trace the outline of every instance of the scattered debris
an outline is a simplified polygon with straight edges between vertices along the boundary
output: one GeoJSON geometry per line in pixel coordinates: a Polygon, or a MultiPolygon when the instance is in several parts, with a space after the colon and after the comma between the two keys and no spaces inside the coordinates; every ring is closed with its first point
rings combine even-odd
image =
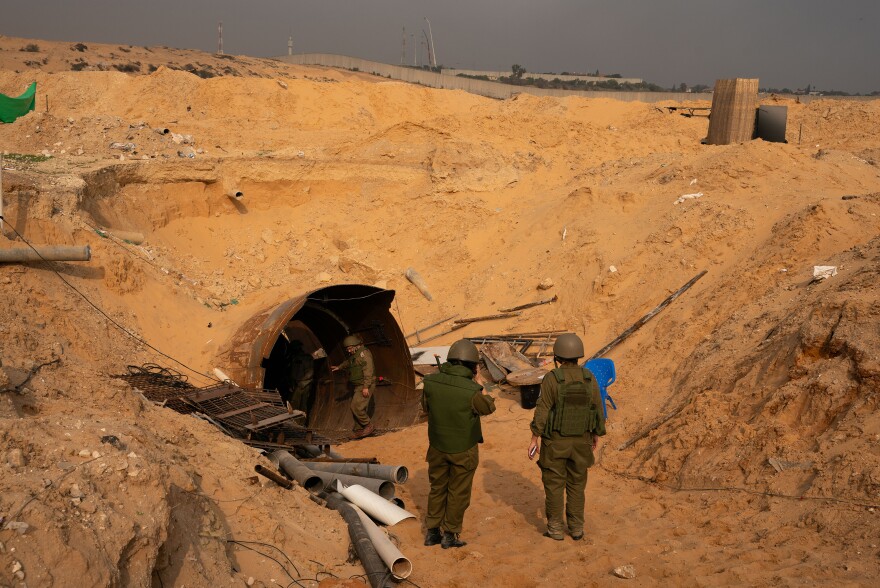
{"type": "Polygon", "coordinates": [[[633,565],[625,565],[614,568],[613,573],[617,577],[625,579],[632,579],[636,578],[636,573],[635,569],[633,565]]]}
{"type": "Polygon", "coordinates": [[[813,282],[817,282],[837,275],[838,266],[813,266],[813,282]]]}
{"type": "Polygon", "coordinates": [[[181,134],[170,132],[172,140],[175,144],[181,144],[188,145],[194,143],[193,136],[188,134],[181,134]]]}
{"type": "Polygon", "coordinates": [[[704,194],[701,192],[697,192],[699,193],[686,194],[679,197],[673,204],[679,204],[685,201],[685,200],[701,198],[704,194]]]}
{"type": "Polygon", "coordinates": [[[559,296],[555,295],[551,298],[542,300],[535,302],[528,303],[505,309],[499,309],[499,312],[506,313],[514,312],[541,305],[552,303],[558,301],[558,297],[559,296]]]}
{"type": "Polygon", "coordinates": [[[795,462],[783,460],[775,457],[768,458],[768,462],[776,471],[780,473],[785,470],[790,469],[809,469],[813,466],[813,462],[795,462]]]}
{"type": "Polygon", "coordinates": [[[116,149],[124,151],[132,152],[136,150],[136,144],[130,142],[126,143],[118,142],[112,142],[109,146],[110,149],[116,149]]]}
{"type": "Polygon", "coordinates": [[[22,450],[18,448],[13,448],[7,455],[7,462],[11,468],[20,468],[26,466],[26,461],[24,456],[22,450]]]}
{"type": "Polygon", "coordinates": [[[406,278],[417,287],[427,300],[432,301],[433,299],[423,279],[417,271],[410,267],[405,272],[406,278]]]}
{"type": "Polygon", "coordinates": [[[521,315],[521,312],[503,312],[504,313],[469,318],[455,319],[454,324],[458,325],[469,324],[475,322],[477,322],[514,317],[521,315]]]}
{"type": "Polygon", "coordinates": [[[550,278],[544,278],[539,284],[536,289],[542,290],[546,290],[551,288],[555,285],[552,279],[550,278]]]}
{"type": "Polygon", "coordinates": [[[529,359],[519,352],[508,342],[493,342],[480,345],[480,352],[483,357],[488,357],[494,364],[503,368],[508,372],[512,372],[535,367],[529,359]]]}
{"type": "Polygon", "coordinates": [[[602,356],[616,346],[630,335],[637,330],[662,310],[706,274],[708,270],[704,270],[693,278],[654,309],[637,321],[620,335],[604,347],[587,359],[593,359],[602,356]]]}
{"type": "Polygon", "coordinates": [[[416,341],[420,343],[421,341],[419,335],[424,332],[430,329],[440,325],[453,319],[459,316],[455,314],[451,316],[435,322],[410,333],[405,335],[405,339],[416,335],[416,341]]]}

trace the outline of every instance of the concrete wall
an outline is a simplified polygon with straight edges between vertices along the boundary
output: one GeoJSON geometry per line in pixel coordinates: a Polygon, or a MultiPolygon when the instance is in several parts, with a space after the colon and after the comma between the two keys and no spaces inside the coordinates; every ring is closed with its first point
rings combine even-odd
{"type": "MultiPolygon", "coordinates": [[[[650,103],[671,101],[675,102],[712,101],[712,93],[649,92],[579,91],[543,89],[530,86],[518,86],[441,74],[415,68],[391,65],[347,56],[329,54],[307,53],[276,57],[280,61],[293,64],[323,66],[342,69],[359,71],[387,78],[441,89],[458,90],[498,99],[506,99],[518,94],[559,97],[574,96],[585,98],[605,98],[628,102],[641,102],[650,103]]],[[[803,103],[824,99],[876,100],[880,97],[846,97],[796,96],[778,95],[782,98],[797,98],[803,103]]],[[[759,104],[765,95],[759,95],[759,104]]]]}
{"type": "MultiPolygon", "coordinates": [[[[615,78],[598,76],[551,74],[527,72],[523,76],[523,78],[543,79],[550,81],[557,79],[564,81],[574,81],[597,82],[609,81],[613,80],[622,83],[638,84],[644,81],[639,78],[615,78]]],[[[469,76],[486,76],[493,80],[503,77],[509,77],[513,71],[499,72],[472,70],[445,68],[440,71],[445,75],[457,76],[461,74],[469,76]]]]}

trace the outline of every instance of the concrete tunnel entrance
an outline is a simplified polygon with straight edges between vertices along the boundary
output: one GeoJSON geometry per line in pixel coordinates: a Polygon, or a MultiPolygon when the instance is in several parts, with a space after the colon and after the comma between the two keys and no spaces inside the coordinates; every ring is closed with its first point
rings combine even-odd
{"type": "Polygon", "coordinates": [[[375,427],[380,431],[409,426],[416,422],[420,409],[420,394],[415,388],[415,379],[409,350],[402,331],[389,310],[396,292],[365,285],[335,285],[310,292],[265,309],[247,320],[221,350],[216,362],[230,378],[242,387],[279,390],[285,383],[288,341],[299,340],[306,353],[318,355],[314,361],[314,376],[307,404],[307,428],[328,439],[338,440],[350,437],[353,421],[349,407],[352,394],[345,371],[330,372],[330,368],[348,358],[341,341],[349,334],[358,334],[373,354],[377,377],[381,377],[369,409],[375,427]]]}

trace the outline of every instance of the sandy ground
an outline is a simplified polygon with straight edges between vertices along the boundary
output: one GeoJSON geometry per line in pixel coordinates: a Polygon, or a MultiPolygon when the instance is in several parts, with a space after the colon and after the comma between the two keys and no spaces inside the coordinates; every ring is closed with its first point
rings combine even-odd
{"type": "MultiPolygon", "coordinates": [[[[285,491],[253,475],[264,457],[205,422],[147,403],[113,375],[149,361],[210,374],[219,346],[256,310],[330,283],[378,284],[397,291],[395,312],[405,333],[456,313],[475,317],[556,294],[560,300],[503,321],[468,326],[461,336],[569,328],[596,351],[702,270],[709,272],[673,304],[607,355],[617,364],[618,381],[610,390],[617,403],[587,488],[587,541],[557,543],[541,537],[543,496],[538,468],[525,457],[531,413],[521,407],[516,389],[497,389],[499,411],[485,419],[481,461],[459,551],[423,547],[421,521],[407,521],[390,529],[415,567],[410,582],[418,586],[729,586],[876,585],[880,579],[880,279],[880,101],[822,100],[805,104],[763,96],[761,102],[788,106],[788,144],[704,145],[708,119],[681,117],[655,105],[588,98],[496,100],[402,84],[360,74],[170,49],[59,43],[0,37],[0,92],[15,96],[37,80],[37,111],[0,128],[5,222],[3,248],[44,244],[91,245],[92,262],[0,266],[0,389],[0,568],[0,586],[207,586],[360,585],[361,565],[348,560],[348,533],[337,515],[312,503],[303,489],[285,491]],[[93,232],[98,225],[145,234],[141,247],[122,246],[93,232]],[[402,275],[408,266],[420,271],[435,298],[430,303],[402,275]],[[837,276],[814,283],[815,265],[835,265],[837,276]],[[246,193],[243,208],[224,196],[232,188],[246,193]],[[618,579],[612,570],[631,564],[635,579],[618,579]],[[115,322],[149,343],[151,348],[122,333],[115,322]],[[52,156],[35,162],[20,154],[52,156]]],[[[341,454],[408,466],[411,478],[397,492],[420,518],[427,502],[424,424],[336,447],[341,454]]]]}

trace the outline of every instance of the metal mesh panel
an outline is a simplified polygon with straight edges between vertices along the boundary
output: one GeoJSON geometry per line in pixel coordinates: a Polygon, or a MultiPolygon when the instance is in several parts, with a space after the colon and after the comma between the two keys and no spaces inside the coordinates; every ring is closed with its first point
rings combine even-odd
{"type": "Polygon", "coordinates": [[[148,365],[143,367],[129,366],[129,374],[117,376],[142,392],[146,398],[183,414],[201,413],[220,426],[222,430],[240,439],[269,442],[287,445],[312,444],[327,444],[328,439],[315,435],[313,431],[294,422],[298,412],[289,413],[276,390],[244,389],[227,382],[203,388],[197,388],[185,381],[185,377],[180,374],[159,366],[148,365]]]}

